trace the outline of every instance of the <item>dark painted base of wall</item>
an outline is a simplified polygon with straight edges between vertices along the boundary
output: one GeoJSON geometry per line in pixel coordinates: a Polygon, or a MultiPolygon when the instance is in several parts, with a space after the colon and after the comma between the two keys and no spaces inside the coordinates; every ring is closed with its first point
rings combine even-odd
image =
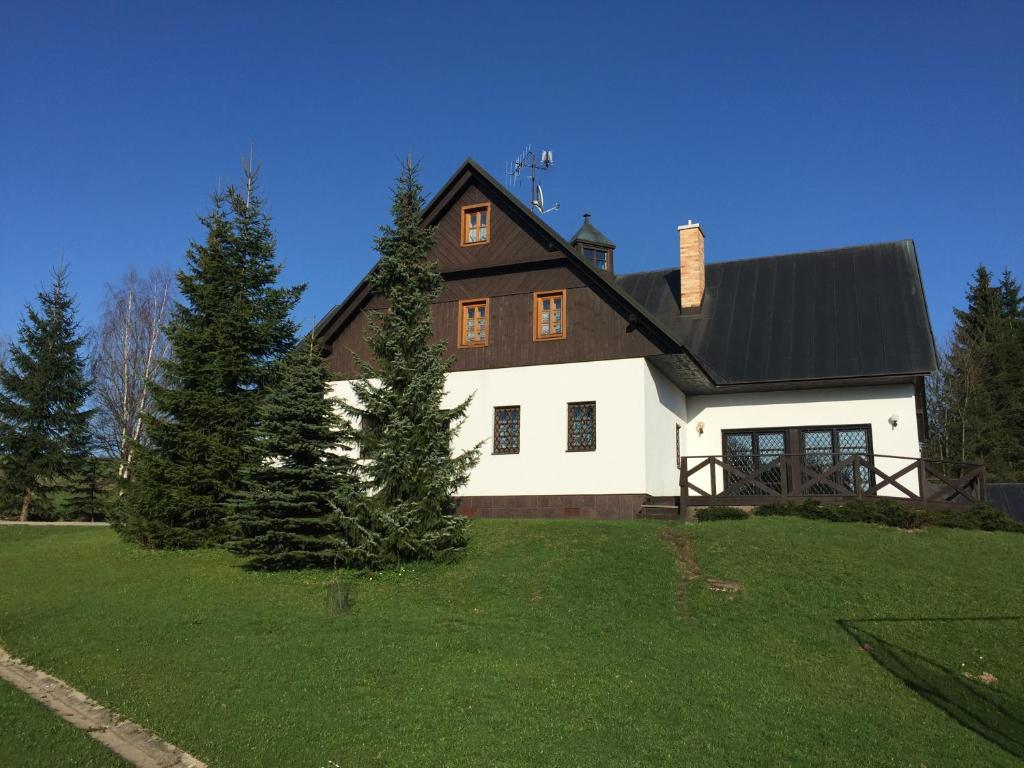
{"type": "Polygon", "coordinates": [[[606,494],[594,495],[475,496],[461,498],[457,512],[467,517],[496,518],[569,518],[610,519],[633,519],[648,496],[644,494],[606,494]]]}

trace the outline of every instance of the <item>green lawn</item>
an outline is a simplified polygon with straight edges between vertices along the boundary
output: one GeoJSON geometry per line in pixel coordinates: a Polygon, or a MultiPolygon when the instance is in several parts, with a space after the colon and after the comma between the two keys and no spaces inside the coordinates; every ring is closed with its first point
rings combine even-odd
{"type": "Polygon", "coordinates": [[[51,768],[123,768],[128,765],[86,734],[66,723],[43,706],[0,679],[0,765],[23,766],[47,766],[51,768]]]}
{"type": "MultiPolygon", "coordinates": [[[[0,528],[0,643],[215,766],[427,766],[716,766],[731,765],[984,766],[1018,765],[1024,748],[1024,535],[931,529],[922,532],[786,518],[676,526],[639,522],[539,521],[473,521],[468,558],[454,566],[418,566],[373,579],[353,577],[353,612],[330,617],[323,609],[325,573],[252,574],[223,552],[163,553],[134,550],[105,529],[0,528]],[[688,537],[703,575],[741,581],[739,594],[711,591],[702,579],[683,582],[665,532],[688,537]],[[971,681],[961,673],[995,675],[994,686],[971,681]]],[[[0,765],[51,766],[51,757],[6,738],[0,748],[16,752],[0,765]]]]}

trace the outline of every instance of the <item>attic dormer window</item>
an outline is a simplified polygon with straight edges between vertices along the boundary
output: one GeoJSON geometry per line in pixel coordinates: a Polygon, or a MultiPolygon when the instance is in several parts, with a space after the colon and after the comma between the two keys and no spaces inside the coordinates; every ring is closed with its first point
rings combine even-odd
{"type": "Polygon", "coordinates": [[[589,261],[598,269],[604,270],[608,270],[608,250],[599,248],[583,247],[583,257],[589,261]]]}
{"type": "Polygon", "coordinates": [[[468,246],[482,244],[490,242],[490,203],[480,205],[466,206],[462,208],[462,246],[468,246]]]}

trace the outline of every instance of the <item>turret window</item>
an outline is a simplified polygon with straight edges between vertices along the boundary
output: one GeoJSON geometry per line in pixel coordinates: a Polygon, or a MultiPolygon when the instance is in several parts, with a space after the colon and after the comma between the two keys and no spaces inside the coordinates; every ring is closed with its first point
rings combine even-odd
{"type": "Polygon", "coordinates": [[[583,247],[583,257],[591,263],[596,269],[608,270],[608,251],[604,249],[593,248],[589,247],[583,247]]]}
{"type": "Polygon", "coordinates": [[[583,224],[571,240],[571,244],[577,255],[586,261],[596,269],[610,273],[614,272],[614,256],[615,244],[595,227],[591,222],[589,213],[585,213],[583,224]]]}

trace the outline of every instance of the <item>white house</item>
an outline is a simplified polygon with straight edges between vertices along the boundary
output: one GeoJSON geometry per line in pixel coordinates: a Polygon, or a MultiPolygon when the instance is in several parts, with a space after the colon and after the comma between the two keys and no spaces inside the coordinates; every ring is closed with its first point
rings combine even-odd
{"type": "MultiPolygon", "coordinates": [[[[705,264],[703,229],[695,223],[678,226],[678,262],[654,272],[627,273],[613,243],[589,222],[568,242],[471,160],[466,161],[425,208],[424,219],[437,227],[434,253],[445,279],[445,291],[431,309],[436,337],[448,341],[455,361],[447,382],[452,404],[473,395],[468,417],[457,438],[462,447],[485,441],[481,458],[462,494],[460,510],[467,515],[629,517],[678,504],[680,497],[688,504],[756,502],[774,496],[918,495],[924,475],[919,457],[924,425],[923,378],[935,367],[935,351],[914,245],[909,241],[705,264]]],[[[358,375],[353,356],[369,357],[363,338],[367,311],[384,306],[365,279],[318,326],[340,398],[350,396],[348,380],[358,375]]]]}

